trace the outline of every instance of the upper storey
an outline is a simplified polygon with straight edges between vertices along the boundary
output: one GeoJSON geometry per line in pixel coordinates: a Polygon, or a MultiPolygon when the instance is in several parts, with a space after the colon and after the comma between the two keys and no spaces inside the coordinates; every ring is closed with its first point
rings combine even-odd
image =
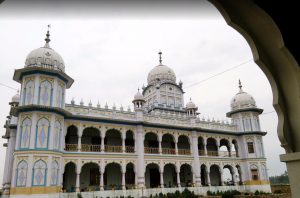
{"type": "Polygon", "coordinates": [[[145,107],[147,110],[149,112],[156,109],[159,109],[167,111],[185,112],[183,95],[184,93],[182,89],[182,84],[180,81],[177,85],[176,80],[176,76],[174,72],[171,68],[167,66],[162,64],[161,52],[159,52],[159,65],[156,66],[149,72],[147,80],[148,84],[146,87],[143,87],[143,93],[145,101],[145,107]]]}

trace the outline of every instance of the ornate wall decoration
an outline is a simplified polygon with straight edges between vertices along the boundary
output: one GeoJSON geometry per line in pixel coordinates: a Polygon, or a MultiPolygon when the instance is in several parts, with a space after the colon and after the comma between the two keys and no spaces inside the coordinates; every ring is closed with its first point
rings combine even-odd
{"type": "Polygon", "coordinates": [[[21,187],[26,186],[27,174],[28,165],[26,161],[25,160],[21,160],[18,164],[17,167],[17,171],[16,176],[17,174],[16,181],[16,185],[17,187],[21,187]]]}
{"type": "Polygon", "coordinates": [[[45,161],[41,160],[39,160],[35,162],[33,168],[33,172],[32,185],[35,186],[45,186],[46,184],[47,169],[47,165],[45,161]]]}
{"type": "Polygon", "coordinates": [[[31,129],[32,123],[30,118],[27,117],[23,120],[20,131],[21,136],[20,141],[20,148],[29,148],[30,141],[31,129]]]}
{"type": "Polygon", "coordinates": [[[50,128],[50,124],[49,120],[45,118],[42,118],[38,120],[36,130],[36,137],[35,144],[36,148],[39,148],[44,149],[48,148],[48,140],[50,128]]]}

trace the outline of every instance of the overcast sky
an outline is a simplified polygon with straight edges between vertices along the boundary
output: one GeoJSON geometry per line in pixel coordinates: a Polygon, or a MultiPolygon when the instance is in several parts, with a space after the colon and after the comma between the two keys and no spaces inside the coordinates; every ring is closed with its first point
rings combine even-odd
{"type": "MultiPolygon", "coordinates": [[[[209,9],[209,14],[196,14],[192,12],[186,17],[164,13],[151,17],[151,9],[144,13],[126,15],[125,12],[114,12],[103,15],[99,14],[89,15],[82,11],[80,15],[65,15],[61,14],[54,17],[46,13],[43,17],[31,16],[22,17],[22,13],[14,16],[9,13],[10,3],[0,7],[0,82],[15,88],[19,89],[20,85],[12,80],[14,70],[24,67],[25,58],[31,50],[43,46],[47,24],[51,24],[51,39],[50,46],[63,57],[66,67],[66,73],[76,81],[66,94],[66,100],[69,104],[73,96],[77,105],[82,98],[86,105],[91,100],[94,106],[99,102],[103,107],[107,101],[110,107],[115,103],[118,109],[122,104],[125,108],[130,105],[137,88],[147,84],[147,76],[149,71],[158,64],[158,51],[163,50],[163,63],[173,69],[176,74],[178,81],[182,80],[185,93],[185,103],[190,97],[199,106],[200,117],[220,119],[227,119],[225,114],[230,110],[230,100],[238,91],[238,78],[242,81],[244,91],[250,93],[255,99],[258,107],[263,109],[267,113],[260,116],[262,130],[269,132],[264,138],[264,144],[269,175],[277,175],[283,173],[286,169],[285,164],[280,162],[279,155],[284,153],[277,136],[277,116],[272,105],[272,93],[268,80],[258,66],[252,60],[252,54],[249,46],[244,38],[236,31],[228,26],[218,11],[211,4],[206,5],[205,12],[209,9]],[[194,86],[189,86],[242,63],[245,64],[194,86]]],[[[0,85],[0,119],[2,126],[9,112],[9,102],[16,91],[0,85]]],[[[2,182],[5,154],[2,145],[6,140],[1,139],[0,154],[0,180],[2,182]]],[[[1,137],[5,132],[5,128],[0,128],[1,137]]]]}

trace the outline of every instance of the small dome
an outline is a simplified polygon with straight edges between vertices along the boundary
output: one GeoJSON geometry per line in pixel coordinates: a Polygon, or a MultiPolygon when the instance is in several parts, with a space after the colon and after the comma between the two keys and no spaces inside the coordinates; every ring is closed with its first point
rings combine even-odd
{"type": "Polygon", "coordinates": [[[139,89],[138,91],[134,96],[134,100],[144,100],[144,95],[143,97],[142,93],[139,92],[139,89]]]}
{"type": "Polygon", "coordinates": [[[61,56],[49,46],[50,38],[49,30],[48,29],[46,36],[46,40],[45,38],[46,43],[45,43],[44,47],[41,47],[34,50],[29,53],[25,61],[25,67],[43,67],[52,69],[57,70],[63,71],[64,73],[65,67],[64,62],[61,56]]]}
{"type": "Polygon", "coordinates": [[[157,81],[170,81],[174,83],[176,83],[176,76],[173,70],[167,66],[160,64],[155,67],[149,72],[147,80],[149,85],[150,84],[155,83],[157,81]]]}
{"type": "Polygon", "coordinates": [[[197,107],[194,102],[193,103],[190,97],[190,101],[186,104],[186,109],[197,109],[197,107]]]}
{"type": "Polygon", "coordinates": [[[238,93],[232,98],[231,103],[231,110],[244,109],[242,108],[256,107],[256,103],[254,99],[251,95],[246,92],[245,93],[242,89],[241,83],[239,82],[240,85],[239,86],[240,89],[238,93]]]}
{"type": "Polygon", "coordinates": [[[18,103],[20,102],[20,99],[19,90],[18,93],[12,97],[11,102],[18,103]]]}

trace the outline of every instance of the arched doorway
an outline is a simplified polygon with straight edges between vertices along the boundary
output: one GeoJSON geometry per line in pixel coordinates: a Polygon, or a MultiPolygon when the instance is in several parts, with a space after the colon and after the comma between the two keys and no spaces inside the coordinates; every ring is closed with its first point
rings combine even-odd
{"type": "Polygon", "coordinates": [[[212,138],[209,138],[208,137],[206,146],[207,150],[207,155],[210,156],[218,156],[218,148],[216,139],[212,138]]]}
{"type": "Polygon", "coordinates": [[[209,174],[210,178],[211,186],[219,186],[223,185],[221,183],[221,175],[220,168],[219,166],[214,164],[214,166],[213,164],[210,168],[210,176],[209,174]]]}
{"type": "Polygon", "coordinates": [[[205,156],[205,152],[204,139],[202,137],[198,137],[198,150],[199,156],[205,156]]]}
{"type": "Polygon", "coordinates": [[[135,174],[134,167],[133,163],[128,163],[126,166],[125,181],[126,185],[126,189],[131,189],[135,187],[135,174]]]}
{"type": "Polygon", "coordinates": [[[223,177],[225,185],[235,185],[235,181],[236,181],[235,175],[233,167],[229,165],[225,165],[223,168],[223,177]]]}
{"type": "Polygon", "coordinates": [[[121,153],[122,151],[122,141],[121,132],[115,129],[111,129],[107,131],[106,132],[105,138],[104,140],[105,148],[105,152],[114,152],[121,153]]]}
{"type": "Polygon", "coordinates": [[[193,186],[193,174],[191,165],[187,164],[183,164],[182,166],[181,164],[180,171],[180,185],[183,187],[189,187],[193,186]]]}
{"type": "Polygon", "coordinates": [[[144,141],[144,145],[145,153],[149,153],[158,154],[159,152],[159,145],[158,138],[157,134],[156,134],[152,132],[148,132],[145,136],[144,141]]]}
{"type": "Polygon", "coordinates": [[[87,163],[82,166],[80,176],[80,191],[84,191],[82,192],[89,191],[96,191],[100,190],[99,185],[100,187],[100,172],[98,164],[90,162],[91,163],[87,163]]]}
{"type": "Polygon", "coordinates": [[[180,135],[178,138],[178,154],[181,155],[189,155],[191,154],[190,145],[189,139],[188,137],[184,135],[180,135]]]}
{"type": "Polygon", "coordinates": [[[222,157],[230,157],[231,155],[230,151],[231,147],[230,149],[230,144],[228,140],[226,139],[221,139],[220,142],[219,151],[219,155],[222,157]]]}
{"type": "Polygon", "coordinates": [[[83,130],[83,133],[81,139],[81,151],[84,152],[101,152],[101,142],[100,131],[97,129],[93,127],[88,127],[83,130]]]}
{"type": "Polygon", "coordinates": [[[169,154],[173,155],[177,154],[175,152],[175,147],[174,136],[173,136],[170,134],[164,134],[162,137],[161,148],[162,146],[162,153],[165,154],[169,154]]]}
{"type": "Polygon", "coordinates": [[[134,136],[132,131],[128,130],[126,133],[125,145],[125,149],[126,153],[134,153],[135,151],[134,149],[135,145],[134,136]]]}
{"type": "Polygon", "coordinates": [[[202,164],[201,167],[200,171],[201,169],[201,185],[203,186],[207,186],[209,185],[208,180],[208,173],[207,168],[205,164],[202,164]]]}
{"type": "Polygon", "coordinates": [[[146,166],[145,178],[145,182],[146,188],[156,188],[160,186],[160,175],[159,166],[157,164],[151,163],[146,166]]]}
{"type": "Polygon", "coordinates": [[[106,190],[110,190],[112,189],[117,190],[121,190],[122,188],[122,178],[121,165],[116,163],[110,163],[106,165],[104,175],[104,185],[106,190]]]}
{"type": "Polygon", "coordinates": [[[76,165],[72,162],[70,162],[65,165],[63,177],[63,191],[66,192],[75,192],[76,190],[76,165]]]}
{"type": "Polygon", "coordinates": [[[78,151],[78,130],[76,126],[72,125],[67,128],[67,133],[65,137],[65,150],[68,151],[78,151]]]}
{"type": "Polygon", "coordinates": [[[177,185],[177,179],[176,168],[174,164],[167,164],[164,166],[163,179],[164,183],[164,187],[170,188],[178,186],[177,185]]]}

